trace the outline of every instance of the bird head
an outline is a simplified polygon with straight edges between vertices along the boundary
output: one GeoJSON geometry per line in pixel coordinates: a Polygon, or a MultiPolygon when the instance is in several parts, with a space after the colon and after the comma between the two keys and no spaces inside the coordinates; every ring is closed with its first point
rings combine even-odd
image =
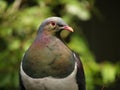
{"type": "Polygon", "coordinates": [[[57,32],[61,32],[63,30],[67,30],[73,32],[73,29],[69,26],[59,17],[51,17],[49,18],[48,18],[44,21],[43,22],[40,26],[39,31],[38,29],[38,33],[44,32],[52,34],[56,34],[57,32]]]}

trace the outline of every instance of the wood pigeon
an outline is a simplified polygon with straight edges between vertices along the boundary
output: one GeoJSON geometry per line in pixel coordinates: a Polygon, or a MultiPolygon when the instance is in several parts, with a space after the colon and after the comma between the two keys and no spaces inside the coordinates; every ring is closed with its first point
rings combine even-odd
{"type": "Polygon", "coordinates": [[[78,55],[69,49],[60,38],[60,32],[63,30],[67,30],[73,32],[73,29],[69,26],[59,17],[50,17],[43,21],[39,28],[37,35],[31,46],[29,47],[24,56],[20,66],[20,90],[86,90],[86,86],[84,72],[83,67],[78,55]]]}

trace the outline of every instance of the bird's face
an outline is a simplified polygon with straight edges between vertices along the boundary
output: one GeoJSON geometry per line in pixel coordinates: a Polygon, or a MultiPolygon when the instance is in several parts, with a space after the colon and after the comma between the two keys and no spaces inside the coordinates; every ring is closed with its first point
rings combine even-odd
{"type": "Polygon", "coordinates": [[[73,29],[64,22],[61,18],[57,17],[51,17],[53,18],[49,18],[44,21],[41,25],[40,28],[44,28],[42,30],[45,32],[49,33],[54,34],[58,32],[63,30],[67,30],[73,32],[73,29]]]}

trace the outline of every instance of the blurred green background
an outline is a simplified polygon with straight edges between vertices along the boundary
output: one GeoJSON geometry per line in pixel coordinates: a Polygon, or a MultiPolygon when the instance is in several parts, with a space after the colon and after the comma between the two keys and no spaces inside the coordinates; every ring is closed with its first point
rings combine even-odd
{"type": "Polygon", "coordinates": [[[18,90],[19,81],[18,80],[19,76],[18,75],[20,62],[25,51],[27,49],[34,39],[36,35],[37,29],[38,29],[41,22],[46,18],[52,16],[58,16],[63,18],[70,26],[74,28],[75,32],[73,33],[63,32],[62,34],[62,38],[67,42],[68,46],[79,54],[82,60],[85,72],[87,90],[120,90],[120,47],[120,40],[119,31],[120,27],[119,23],[120,19],[119,17],[120,15],[118,11],[119,11],[119,6],[118,2],[116,2],[109,0],[0,0],[0,90],[18,90]]]}

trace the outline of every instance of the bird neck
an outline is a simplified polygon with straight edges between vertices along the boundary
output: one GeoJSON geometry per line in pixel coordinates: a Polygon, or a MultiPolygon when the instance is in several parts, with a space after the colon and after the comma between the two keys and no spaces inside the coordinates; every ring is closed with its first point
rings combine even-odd
{"type": "Polygon", "coordinates": [[[42,32],[44,33],[38,33],[37,38],[36,38],[34,43],[37,45],[37,44],[40,45],[38,44],[42,45],[43,43],[43,47],[44,46],[50,42],[50,38],[54,37],[53,36],[47,32],[42,32]]]}
{"type": "Polygon", "coordinates": [[[37,78],[50,76],[57,77],[59,78],[68,76],[74,69],[75,61],[74,61],[72,53],[70,49],[65,45],[64,44],[63,42],[56,37],[48,34],[49,33],[43,33],[39,35],[38,35],[34,42],[31,46],[27,51],[23,59],[23,65],[22,63],[23,69],[26,73],[27,74],[32,77],[37,78]]]}

